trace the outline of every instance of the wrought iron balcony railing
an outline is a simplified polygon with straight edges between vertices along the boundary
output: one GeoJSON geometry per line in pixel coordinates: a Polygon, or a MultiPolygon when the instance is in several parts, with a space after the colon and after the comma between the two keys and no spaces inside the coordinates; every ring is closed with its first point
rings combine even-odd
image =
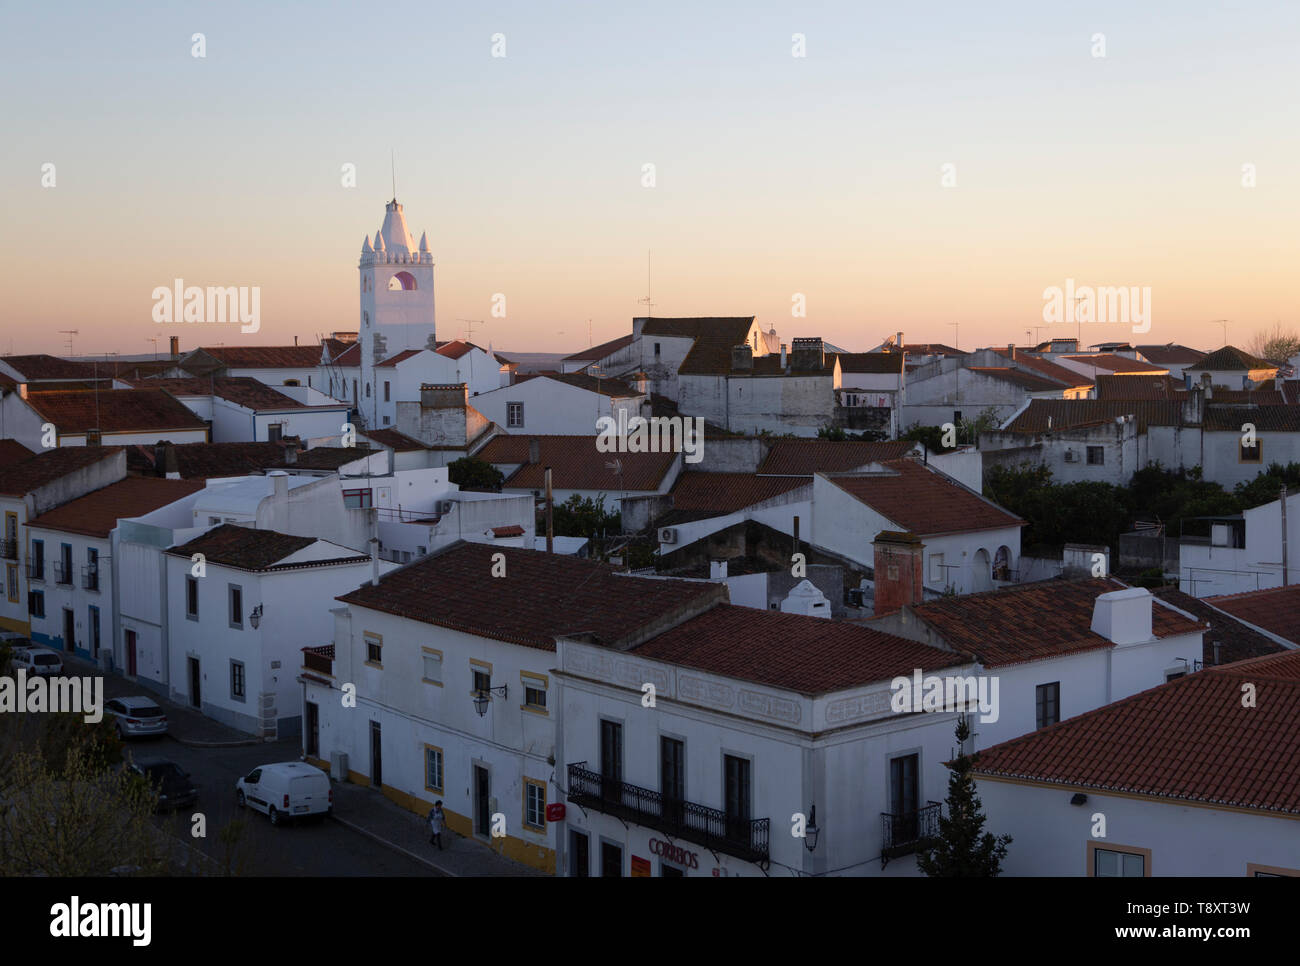
{"type": "Polygon", "coordinates": [[[665,796],[660,792],[607,778],[586,768],[586,761],[568,766],[569,798],[573,803],[659,830],[669,835],[749,861],[764,864],[769,860],[770,819],[737,819],[720,810],[665,796]]]}
{"type": "Polygon", "coordinates": [[[26,564],[26,575],[29,580],[45,581],[45,568],[43,560],[29,559],[26,564]]]}
{"type": "Polygon", "coordinates": [[[53,573],[56,584],[73,584],[72,568],[60,561],[53,562],[53,573]]]}
{"type": "Polygon", "coordinates": [[[99,591],[99,575],[97,566],[93,566],[87,565],[82,568],[82,583],[83,589],[94,591],[99,591]]]}
{"type": "Polygon", "coordinates": [[[915,811],[904,813],[881,813],[883,826],[882,865],[890,859],[919,850],[939,834],[940,803],[931,801],[925,806],[915,811]]]}
{"type": "Polygon", "coordinates": [[[4,539],[0,541],[0,558],[11,560],[18,560],[18,541],[15,539],[4,539]]]}

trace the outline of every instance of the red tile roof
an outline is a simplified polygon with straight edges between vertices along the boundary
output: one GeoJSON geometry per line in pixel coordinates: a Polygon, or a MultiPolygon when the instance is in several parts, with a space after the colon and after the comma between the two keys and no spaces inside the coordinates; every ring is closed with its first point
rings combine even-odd
{"type": "Polygon", "coordinates": [[[1140,345],[1135,347],[1138,352],[1150,362],[1161,365],[1194,363],[1204,358],[1205,353],[1188,347],[1172,343],[1162,345],[1140,345]]]}
{"type": "Polygon", "coordinates": [[[992,378],[999,379],[1017,386],[1030,392],[1055,391],[1059,392],[1066,388],[1056,381],[1042,376],[1007,367],[983,367],[969,366],[968,371],[992,378]]]}
{"type": "Polygon", "coordinates": [[[361,363],[361,344],[356,342],[347,344],[333,340],[327,340],[328,348],[331,353],[330,360],[327,365],[338,367],[359,367],[361,363]]]}
{"type": "Polygon", "coordinates": [[[555,636],[588,634],[595,643],[619,647],[638,642],[674,618],[683,619],[726,599],[725,587],[715,583],[619,576],[605,564],[572,557],[498,545],[459,542],[381,577],[377,586],[369,583],[337,599],[352,604],[479,636],[553,651],[555,636]],[[505,554],[505,577],[492,577],[495,554],[505,554]]]}
{"type": "Polygon", "coordinates": [[[942,650],[852,623],[723,604],[682,623],[635,648],[636,655],[743,680],[784,688],[804,694],[823,694],[910,674],[918,668],[925,672],[971,663],[968,656],[942,650]]]}
{"type": "Polygon", "coordinates": [[[1244,372],[1263,369],[1277,369],[1276,364],[1245,352],[1233,346],[1226,346],[1205,356],[1193,365],[1186,367],[1184,371],[1239,371],[1244,372]]]}
{"type": "Polygon", "coordinates": [[[122,447],[62,447],[45,451],[8,465],[0,465],[0,495],[11,496],[21,496],[41,488],[64,476],[122,452],[122,447]]]}
{"type": "Polygon", "coordinates": [[[24,381],[37,380],[81,380],[98,378],[108,378],[111,373],[90,363],[72,360],[67,360],[45,354],[32,354],[30,355],[12,355],[0,357],[1,360],[23,375],[24,381]]]}
{"type": "Polygon", "coordinates": [[[752,317],[649,318],[644,324],[641,331],[642,338],[665,337],[692,338],[695,342],[679,367],[679,374],[694,374],[717,375],[731,373],[731,351],[734,346],[745,344],[754,321],[752,317]]]}
{"type": "Polygon", "coordinates": [[[625,336],[600,344],[565,357],[563,361],[596,361],[630,345],[633,341],[634,336],[630,334],[625,336]]]}
{"type": "Polygon", "coordinates": [[[206,423],[166,391],[156,389],[132,389],[125,390],[29,392],[27,402],[43,418],[55,424],[60,435],[79,434],[96,427],[103,432],[152,432],[164,433],[168,431],[206,429],[206,423]]]}
{"type": "MultiPolygon", "coordinates": [[[[1300,432],[1300,407],[1283,405],[1223,406],[1209,405],[1203,417],[1203,428],[1207,431],[1223,431],[1241,434],[1244,423],[1253,424],[1257,432],[1300,432]]],[[[1214,401],[1218,401],[1220,394],[1217,390],[1214,395],[1214,401]]]]}
{"type": "Polygon", "coordinates": [[[230,524],[222,524],[186,543],[169,549],[167,554],[189,558],[195,553],[202,553],[208,562],[250,571],[265,571],[301,568],[367,560],[367,555],[340,547],[340,556],[322,560],[313,560],[295,564],[279,564],[282,560],[317,542],[316,538],[295,536],[274,531],[230,524]]]}
{"type": "Polygon", "coordinates": [[[591,490],[613,493],[621,491],[657,490],[678,456],[674,453],[602,453],[596,447],[598,436],[540,436],[506,435],[496,437],[475,454],[477,458],[500,466],[522,464],[504,483],[505,487],[516,489],[541,489],[544,485],[544,468],[549,465],[552,469],[552,485],[554,489],[591,490]],[[531,439],[539,442],[540,456],[538,464],[528,463],[531,439]],[[617,459],[623,468],[620,476],[608,466],[617,459]]]}
{"type": "Polygon", "coordinates": [[[377,450],[362,446],[346,447],[323,446],[297,451],[291,460],[285,452],[274,462],[266,464],[267,468],[283,468],[305,470],[336,470],[350,463],[364,458],[377,450]]]}
{"type": "Polygon", "coordinates": [[[427,350],[420,348],[414,349],[406,349],[376,364],[376,367],[394,367],[412,357],[427,350]]]}
{"type": "MultiPolygon", "coordinates": [[[[225,443],[194,443],[170,445],[175,454],[177,471],[182,479],[196,479],[240,476],[259,471],[282,461],[285,449],[284,442],[229,442],[225,443]]],[[[133,445],[128,448],[128,467],[131,472],[152,475],[167,471],[166,467],[158,467],[156,461],[156,448],[152,445],[133,445]]]]}
{"type": "Polygon", "coordinates": [[[912,343],[903,345],[902,350],[908,355],[930,355],[959,356],[964,354],[960,349],[940,343],[912,343]]]}
{"type": "Polygon", "coordinates": [[[1063,386],[1074,389],[1092,385],[1092,380],[1087,376],[1081,375],[1073,370],[1043,358],[1031,355],[1022,350],[1012,356],[1009,350],[998,348],[995,352],[1013,362],[1016,366],[1030,370],[1063,386]]]}
{"type": "Polygon", "coordinates": [[[391,428],[382,428],[364,432],[364,437],[380,446],[391,449],[397,452],[406,452],[430,449],[430,446],[391,428]]]}
{"type": "MultiPolygon", "coordinates": [[[[982,593],[934,600],[907,608],[951,647],[977,655],[986,668],[1002,667],[1116,645],[1091,629],[1097,596],[1123,589],[1127,586],[1115,579],[1088,578],[1076,580],[1050,580],[982,593]]],[[[1153,600],[1152,613],[1153,637],[1162,638],[1178,634],[1194,634],[1203,629],[1199,623],[1153,600]]]]}
{"type": "MultiPolygon", "coordinates": [[[[867,352],[865,353],[827,353],[828,357],[833,356],[839,358],[841,373],[902,374],[904,364],[904,352],[867,352]]],[[[831,365],[829,357],[826,364],[831,365]]]]}
{"type": "Polygon", "coordinates": [[[759,476],[755,474],[687,471],[680,474],[671,492],[674,510],[713,511],[719,513],[731,513],[811,484],[809,478],[793,476],[759,476]]]}
{"type": "Polygon", "coordinates": [[[1022,526],[1024,521],[946,476],[927,467],[915,459],[907,458],[884,463],[882,471],[846,474],[829,474],[825,477],[834,485],[894,523],[900,529],[923,537],[1022,526]]]}
{"type": "Polygon", "coordinates": [[[1198,599],[1174,587],[1151,588],[1152,593],[1168,604],[1191,614],[1202,624],[1209,624],[1209,629],[1204,636],[1202,662],[1207,667],[1217,664],[1226,664],[1286,650],[1281,645],[1241,622],[1217,609],[1207,599],[1198,599]]]}
{"type": "Polygon", "coordinates": [[[1096,381],[1097,398],[1101,400],[1170,400],[1175,398],[1175,391],[1169,373],[1149,374],[1109,374],[1098,374],[1096,381]]]}
{"type": "Polygon", "coordinates": [[[620,379],[602,378],[584,373],[535,372],[519,376],[516,380],[516,384],[539,378],[549,379],[566,385],[613,398],[626,398],[641,395],[636,389],[620,379]]]}
{"type": "Polygon", "coordinates": [[[869,442],[817,440],[780,440],[775,443],[756,472],[760,475],[810,477],[817,472],[839,472],[853,470],[871,463],[900,458],[917,449],[917,443],[910,441],[869,442]]]}
{"type": "Polygon", "coordinates": [[[1288,653],[1198,672],[980,752],[974,769],[977,774],[1165,799],[1300,815],[1300,712],[1300,652],[1288,653]],[[1243,684],[1254,685],[1255,705],[1243,708],[1243,684]]]}
{"type": "Polygon", "coordinates": [[[439,344],[435,351],[439,354],[452,359],[459,359],[474,349],[478,349],[480,352],[485,351],[476,345],[472,343],[461,340],[453,340],[439,344]]]}
{"type": "Polygon", "coordinates": [[[1106,400],[1084,399],[1072,400],[1034,399],[1011,423],[1005,431],[1024,433],[1038,433],[1063,430],[1112,420],[1125,415],[1134,415],[1140,431],[1145,432],[1149,425],[1170,426],[1183,426],[1182,402],[1165,400],[1106,400]]]}
{"type": "Polygon", "coordinates": [[[1294,644],[1300,645],[1300,584],[1283,587],[1205,598],[1206,603],[1238,619],[1275,635],[1294,644]]]}
{"type": "Polygon", "coordinates": [[[520,536],[526,532],[522,526],[516,524],[491,528],[493,533],[494,538],[502,538],[520,536]]]}
{"type": "Polygon", "coordinates": [[[262,412],[288,409],[329,408],[347,408],[347,404],[342,402],[320,407],[306,405],[252,377],[225,377],[217,378],[195,377],[186,379],[148,378],[134,381],[133,385],[141,389],[162,389],[178,397],[209,396],[213,395],[251,410],[262,412]]]}
{"type": "Polygon", "coordinates": [[[149,513],[204,488],[203,481],[177,480],[140,477],[129,477],[43,513],[29,522],[27,526],[104,538],[109,536],[119,520],[149,513]]]}
{"type": "Polygon", "coordinates": [[[201,347],[202,351],[218,359],[229,368],[306,368],[319,366],[323,357],[322,346],[317,345],[255,346],[233,347],[229,346],[201,347]]]}
{"type": "Polygon", "coordinates": [[[1071,360],[1094,368],[1100,371],[1139,373],[1167,371],[1160,366],[1113,354],[1100,353],[1093,355],[1069,355],[1064,357],[1071,360]]]}
{"type": "Polygon", "coordinates": [[[0,439],[0,467],[10,467],[18,462],[33,457],[34,452],[15,440],[9,439],[0,439]]]}

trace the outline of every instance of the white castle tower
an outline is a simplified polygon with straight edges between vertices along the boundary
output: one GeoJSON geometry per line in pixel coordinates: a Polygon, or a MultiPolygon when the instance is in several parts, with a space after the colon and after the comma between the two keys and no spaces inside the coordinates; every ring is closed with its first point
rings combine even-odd
{"type": "Polygon", "coordinates": [[[395,198],[387,204],[384,220],[372,243],[368,236],[363,241],[359,265],[361,315],[359,323],[362,387],[358,404],[364,422],[371,428],[380,428],[377,412],[379,386],[375,378],[375,364],[403,350],[435,347],[434,265],[426,234],[422,234],[418,249],[407,226],[402,207],[395,198]]]}

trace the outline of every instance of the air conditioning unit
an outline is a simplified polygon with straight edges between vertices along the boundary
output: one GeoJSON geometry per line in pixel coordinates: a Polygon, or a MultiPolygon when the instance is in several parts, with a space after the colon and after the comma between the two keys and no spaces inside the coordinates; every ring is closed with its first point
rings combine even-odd
{"type": "Polygon", "coordinates": [[[1064,454],[1064,461],[1068,463],[1072,463],[1077,461],[1077,457],[1073,450],[1066,450],[1064,454]]]}
{"type": "Polygon", "coordinates": [[[347,752],[333,751],[330,755],[330,776],[333,781],[347,781],[349,760],[347,752]]]}
{"type": "Polygon", "coordinates": [[[663,544],[675,544],[677,537],[676,528],[666,527],[660,529],[660,542],[663,544]]]}
{"type": "Polygon", "coordinates": [[[445,514],[452,511],[453,505],[451,501],[438,501],[436,507],[438,514],[445,514]]]}

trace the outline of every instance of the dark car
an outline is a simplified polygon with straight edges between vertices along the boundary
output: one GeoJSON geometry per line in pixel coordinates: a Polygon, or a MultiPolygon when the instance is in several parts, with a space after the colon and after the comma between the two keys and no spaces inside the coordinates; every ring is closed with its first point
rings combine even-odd
{"type": "Polygon", "coordinates": [[[129,767],[131,771],[145,779],[158,793],[158,810],[177,809],[192,805],[197,799],[198,792],[186,772],[173,762],[160,759],[146,759],[132,762],[129,767]]]}

